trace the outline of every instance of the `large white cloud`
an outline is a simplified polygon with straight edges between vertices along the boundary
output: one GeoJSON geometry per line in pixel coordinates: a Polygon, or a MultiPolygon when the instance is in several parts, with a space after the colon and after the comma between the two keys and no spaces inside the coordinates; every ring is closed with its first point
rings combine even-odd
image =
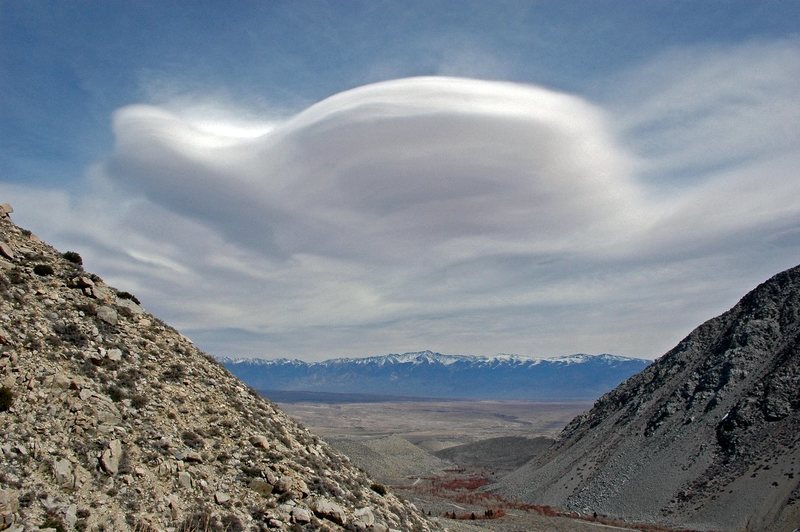
{"type": "Polygon", "coordinates": [[[550,354],[579,351],[604,351],[655,356],[673,344],[699,320],[721,311],[758,280],[797,261],[800,227],[798,147],[794,126],[768,114],[773,102],[761,96],[774,86],[789,117],[798,111],[797,100],[786,97],[797,60],[780,45],[756,47],[770,57],[767,77],[753,74],[764,61],[750,46],[728,51],[738,62],[716,51],[675,53],[625,75],[626,86],[637,88],[600,107],[581,98],[529,85],[439,77],[405,79],[366,86],[335,95],[289,118],[244,121],[238,114],[194,106],[129,106],[114,114],[115,151],[89,173],[83,194],[56,193],[0,184],[0,193],[16,204],[18,216],[60,246],[79,248],[88,264],[218,354],[302,355],[311,358],[430,348],[453,352],[550,354]],[[737,100],[737,115],[722,119],[731,109],[695,89],[703,83],[713,88],[720,72],[738,81],[713,89],[737,100]],[[726,146],[747,146],[745,129],[756,125],[757,146],[725,155],[726,146]],[[683,74],[678,76],[675,57],[683,57],[683,74]],[[707,156],[696,146],[707,136],[707,156]]]}
{"type": "Polygon", "coordinates": [[[114,122],[118,148],[108,165],[110,175],[168,209],[206,221],[239,242],[275,256],[290,257],[302,252],[372,261],[403,261],[418,252],[465,258],[487,252],[536,252],[584,247],[643,221],[642,202],[631,179],[628,159],[608,134],[602,111],[578,98],[530,86],[451,78],[415,78],[370,85],[333,96],[257,137],[241,138],[195,126],[197,119],[142,105],[118,110],[114,122]]]}

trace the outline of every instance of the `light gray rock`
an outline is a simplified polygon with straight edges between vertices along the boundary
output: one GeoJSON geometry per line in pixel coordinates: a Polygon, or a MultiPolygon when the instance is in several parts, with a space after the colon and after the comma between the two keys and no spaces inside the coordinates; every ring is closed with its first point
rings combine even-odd
{"type": "Polygon", "coordinates": [[[253,435],[249,441],[255,446],[267,450],[270,448],[269,441],[264,435],[253,435]]]}
{"type": "Polygon", "coordinates": [[[220,491],[216,491],[214,495],[214,499],[217,504],[223,505],[227,503],[231,500],[231,496],[228,493],[220,491]]]}
{"type": "Polygon", "coordinates": [[[129,299],[117,298],[115,305],[119,308],[123,308],[128,310],[135,315],[139,315],[144,313],[144,309],[140,305],[129,299]]]}
{"type": "Polygon", "coordinates": [[[96,312],[97,318],[106,323],[110,325],[116,325],[118,321],[118,316],[117,311],[110,307],[105,305],[104,305],[97,308],[96,312]]]}
{"type": "Polygon", "coordinates": [[[311,512],[304,508],[297,507],[292,510],[291,515],[295,522],[300,524],[309,523],[312,518],[311,512]]]}
{"type": "Polygon", "coordinates": [[[71,503],[66,509],[64,515],[64,519],[65,523],[70,529],[74,528],[77,522],[77,505],[71,503]]]}
{"type": "Polygon", "coordinates": [[[14,252],[10,245],[5,242],[0,241],[0,254],[5,257],[12,260],[15,258],[14,252]]]}
{"type": "Polygon", "coordinates": [[[202,456],[198,452],[190,450],[180,450],[174,454],[176,459],[189,463],[202,463],[203,461],[202,456]]]}
{"type": "Polygon", "coordinates": [[[192,479],[190,473],[184,471],[178,473],[178,484],[182,487],[189,490],[192,486],[192,479]]]}
{"type": "Polygon", "coordinates": [[[116,439],[109,442],[109,447],[102,452],[100,460],[103,470],[112,475],[117,475],[119,468],[119,464],[122,454],[122,446],[119,440],[116,439]]]}
{"type": "Polygon", "coordinates": [[[340,525],[344,525],[346,521],[346,515],[344,509],[337,503],[325,497],[320,497],[312,500],[310,506],[311,509],[318,517],[332,521],[340,525]]]}
{"type": "Polygon", "coordinates": [[[0,524],[7,526],[13,525],[13,515],[19,508],[19,495],[18,491],[10,489],[0,489],[0,524]]]}
{"type": "Polygon", "coordinates": [[[375,522],[374,514],[371,508],[367,507],[357,509],[354,513],[355,518],[353,523],[356,527],[361,528],[367,528],[372,526],[375,522]]]}
{"type": "Polygon", "coordinates": [[[72,465],[67,459],[58,459],[53,465],[53,473],[58,484],[65,487],[72,487],[75,482],[72,465]]]}

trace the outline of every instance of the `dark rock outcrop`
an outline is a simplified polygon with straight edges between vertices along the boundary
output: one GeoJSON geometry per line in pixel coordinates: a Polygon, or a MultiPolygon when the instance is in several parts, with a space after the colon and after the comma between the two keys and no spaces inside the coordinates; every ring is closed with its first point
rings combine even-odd
{"type": "Polygon", "coordinates": [[[549,451],[510,475],[498,489],[509,495],[587,513],[609,514],[637,521],[665,522],[680,526],[733,530],[791,530],[800,525],[800,283],[800,266],[780,273],[756,288],[728,312],[701,325],[662,358],[600,399],[589,412],[572,420],[549,451]]]}

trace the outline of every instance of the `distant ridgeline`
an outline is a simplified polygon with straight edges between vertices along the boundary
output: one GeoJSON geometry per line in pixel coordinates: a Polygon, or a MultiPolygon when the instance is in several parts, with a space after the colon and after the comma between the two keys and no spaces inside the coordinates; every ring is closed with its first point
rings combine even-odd
{"type": "Polygon", "coordinates": [[[298,360],[221,359],[226,368],[255,390],[305,391],[327,393],[436,398],[552,401],[594,400],[649,365],[651,361],[610,355],[576,355],[546,359],[533,359],[512,355],[501,355],[489,358],[476,356],[447,355],[426,351],[421,352],[360,358],[343,358],[311,363],[298,360]]]}

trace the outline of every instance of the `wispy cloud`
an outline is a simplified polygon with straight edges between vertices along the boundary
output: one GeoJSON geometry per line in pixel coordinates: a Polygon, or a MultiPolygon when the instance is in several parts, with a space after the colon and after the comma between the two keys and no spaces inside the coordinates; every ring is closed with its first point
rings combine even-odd
{"type": "Polygon", "coordinates": [[[443,77],[411,78],[365,86],[332,96],[289,118],[262,117],[208,104],[133,105],[117,110],[112,121],[117,142],[112,154],[93,169],[79,195],[0,184],[0,193],[18,205],[19,218],[47,231],[59,245],[79,248],[90,266],[141,299],[215,352],[319,357],[431,347],[451,352],[519,352],[533,355],[597,350],[656,357],[698,321],[719,312],[758,280],[796,262],[800,215],[798,108],[797,43],[782,41],[731,48],[675,51],[620,77],[627,89],[601,106],[577,96],[528,85],[443,77]]]}

